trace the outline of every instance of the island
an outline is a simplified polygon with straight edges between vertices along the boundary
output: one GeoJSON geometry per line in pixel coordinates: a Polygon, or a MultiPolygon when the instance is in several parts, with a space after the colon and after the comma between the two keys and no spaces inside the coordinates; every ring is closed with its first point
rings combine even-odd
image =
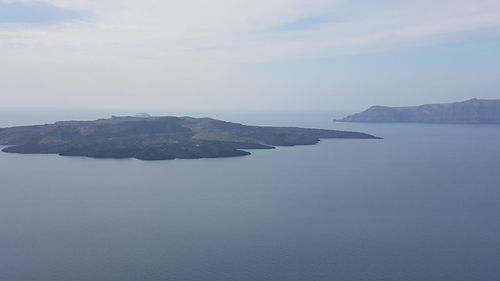
{"type": "Polygon", "coordinates": [[[429,104],[418,106],[399,107],[373,106],[363,112],[348,116],[340,120],[334,121],[349,122],[391,123],[396,122],[421,123],[445,123],[468,124],[500,124],[500,100],[471,99],[466,101],[460,102],[441,104],[429,104]]]}
{"type": "Polygon", "coordinates": [[[154,117],[144,114],[134,116],[115,116],[111,118],[92,121],[64,121],[51,124],[13,127],[0,129],[0,144],[6,146],[2,151],[13,153],[42,153],[57,154],[65,156],[83,156],[95,158],[135,158],[143,160],[157,160],[211,158],[249,155],[248,149],[272,149],[276,146],[310,145],[318,143],[321,138],[365,139],[376,139],[379,138],[365,133],[332,130],[289,127],[250,126],[207,118],[177,117],[170,116],[154,117]]]}

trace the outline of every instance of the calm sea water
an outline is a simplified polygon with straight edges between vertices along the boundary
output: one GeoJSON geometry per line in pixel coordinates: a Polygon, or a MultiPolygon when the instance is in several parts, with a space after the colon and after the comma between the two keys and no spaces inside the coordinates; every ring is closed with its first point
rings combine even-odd
{"type": "MultiPolygon", "coordinates": [[[[50,155],[21,155],[0,153],[0,281],[312,281],[500,281],[500,126],[427,125],[411,124],[348,124],[331,122],[332,114],[279,113],[271,114],[236,114],[220,113],[213,116],[247,123],[277,125],[285,124],[361,131],[382,136],[384,140],[324,140],[319,145],[256,151],[251,156],[236,158],[164,161],[106,160],[50,155]]],[[[97,113],[17,113],[11,110],[0,113],[0,126],[50,122],[54,119],[93,118],[97,113]]]]}

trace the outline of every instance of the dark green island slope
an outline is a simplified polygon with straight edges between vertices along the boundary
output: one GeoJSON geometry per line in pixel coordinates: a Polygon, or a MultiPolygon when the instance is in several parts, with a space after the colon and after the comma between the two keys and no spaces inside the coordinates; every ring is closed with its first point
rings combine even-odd
{"type": "Polygon", "coordinates": [[[7,146],[3,151],[14,153],[52,153],[67,156],[84,156],[96,158],[135,158],[145,160],[153,160],[211,158],[248,155],[250,153],[241,149],[271,149],[275,146],[287,146],[316,144],[321,138],[338,138],[373,139],[378,138],[364,133],[317,129],[311,129],[291,127],[267,127],[249,126],[207,118],[175,117],[114,117],[107,119],[101,119],[94,121],[65,121],[52,124],[6,128],[0,129],[0,144],[7,146]]]}
{"type": "Polygon", "coordinates": [[[500,100],[471,99],[466,101],[453,103],[439,104],[430,104],[418,106],[400,107],[374,106],[362,112],[344,118],[337,121],[348,122],[360,122],[383,123],[401,122],[424,123],[445,123],[468,124],[500,124],[500,100]]]}

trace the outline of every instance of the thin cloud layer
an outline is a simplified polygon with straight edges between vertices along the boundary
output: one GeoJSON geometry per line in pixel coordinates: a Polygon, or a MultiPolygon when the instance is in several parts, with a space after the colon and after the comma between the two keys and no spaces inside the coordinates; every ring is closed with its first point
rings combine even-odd
{"type": "MultiPolygon", "coordinates": [[[[76,98],[87,105],[99,94],[107,104],[114,101],[121,95],[124,104],[134,104],[140,99],[133,91],[141,91],[151,99],[171,100],[173,104],[193,104],[201,92],[207,92],[215,102],[231,100],[233,94],[245,100],[252,91],[280,88],[279,100],[283,98],[290,89],[272,81],[255,81],[245,76],[244,65],[304,59],[313,59],[392,50],[404,47],[465,39],[486,32],[495,33],[500,26],[500,2],[491,0],[469,1],[462,0],[418,1],[362,1],[308,0],[270,0],[264,1],[232,0],[197,1],[121,0],[0,0],[0,5],[8,3],[43,4],[85,14],[86,17],[48,26],[0,25],[0,58],[9,68],[0,70],[0,74],[11,79],[33,81],[41,86],[34,90],[11,81],[7,83],[9,90],[30,98],[37,90],[56,104],[66,104],[65,97],[73,84],[81,87],[74,95],[86,93],[92,98],[76,98]],[[87,82],[81,75],[91,75],[87,82]],[[245,90],[238,90],[238,85],[245,85],[245,90]],[[44,80],[36,75],[51,76],[44,80]]],[[[20,104],[12,98],[12,104],[20,104]]],[[[232,106],[229,101],[223,106],[232,106]]]]}

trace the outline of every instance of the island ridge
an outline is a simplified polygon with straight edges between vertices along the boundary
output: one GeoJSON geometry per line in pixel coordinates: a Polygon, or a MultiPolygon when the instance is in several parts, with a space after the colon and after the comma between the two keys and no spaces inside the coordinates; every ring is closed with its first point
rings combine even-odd
{"type": "Polygon", "coordinates": [[[143,160],[155,160],[209,158],[250,155],[250,153],[241,149],[271,149],[275,146],[287,146],[316,144],[322,138],[378,139],[378,137],[363,133],[320,129],[312,129],[292,127],[279,127],[249,126],[207,118],[177,117],[170,116],[162,117],[151,117],[147,115],[143,117],[135,116],[114,117],[107,119],[101,119],[93,121],[65,121],[52,124],[14,127],[0,129],[0,144],[8,146],[1,151],[15,153],[52,153],[67,156],[84,156],[96,158],[135,158],[143,160]]]}

